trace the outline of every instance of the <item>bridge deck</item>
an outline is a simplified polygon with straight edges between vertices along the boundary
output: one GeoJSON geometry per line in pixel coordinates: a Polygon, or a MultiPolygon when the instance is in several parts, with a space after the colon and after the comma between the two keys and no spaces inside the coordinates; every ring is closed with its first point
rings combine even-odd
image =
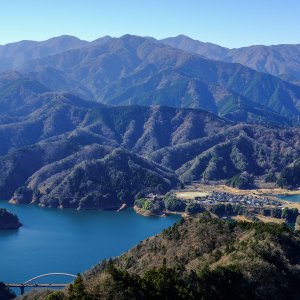
{"type": "Polygon", "coordinates": [[[6,286],[11,287],[65,287],[69,285],[70,284],[62,284],[58,283],[56,284],[57,283],[50,284],[52,283],[47,283],[43,284],[43,283],[36,284],[32,283],[33,284],[28,283],[30,284],[24,284],[13,283],[9,284],[6,284],[6,286]]]}

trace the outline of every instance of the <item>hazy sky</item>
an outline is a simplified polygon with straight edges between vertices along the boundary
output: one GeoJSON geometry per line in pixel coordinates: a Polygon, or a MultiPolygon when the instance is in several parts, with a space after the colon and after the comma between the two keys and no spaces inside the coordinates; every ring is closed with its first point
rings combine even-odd
{"type": "Polygon", "coordinates": [[[82,39],[92,40],[104,35],[119,36],[128,33],[138,35],[161,38],[183,34],[202,41],[215,43],[229,47],[237,47],[258,44],[300,43],[300,0],[159,0],[28,0],[0,0],[0,44],[26,39],[41,40],[64,34],[74,35],[82,39]]]}

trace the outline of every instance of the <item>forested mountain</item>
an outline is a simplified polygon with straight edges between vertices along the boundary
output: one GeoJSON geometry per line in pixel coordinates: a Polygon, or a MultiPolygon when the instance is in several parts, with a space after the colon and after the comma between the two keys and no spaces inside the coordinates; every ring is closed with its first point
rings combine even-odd
{"type": "Polygon", "coordinates": [[[4,45],[0,45],[0,72],[12,69],[32,59],[36,59],[45,57],[49,56],[66,51],[79,48],[86,46],[89,42],[81,40],[75,37],[71,36],[59,36],[42,42],[32,41],[26,40],[14,43],[4,45]]]}
{"type": "Polygon", "coordinates": [[[12,70],[29,61],[46,57],[65,52],[70,50],[82,48],[86,46],[95,45],[100,45],[111,38],[110,36],[105,36],[90,42],[83,40],[78,39],[77,37],[66,35],[56,37],[43,41],[37,41],[25,40],[17,42],[4,45],[0,45],[0,72],[12,70]]]}
{"type": "Polygon", "coordinates": [[[271,75],[260,73],[239,64],[226,63],[213,61],[198,55],[166,46],[152,39],[128,35],[118,38],[107,38],[99,44],[91,44],[83,48],[68,51],[51,56],[27,62],[17,68],[22,73],[26,73],[32,78],[39,81],[52,91],[68,91],[90,100],[95,100],[106,104],[119,105],[137,104],[142,105],[165,105],[175,107],[201,108],[220,115],[232,120],[266,123],[274,123],[287,124],[296,123],[298,119],[300,103],[300,87],[291,84],[271,75]]]}
{"type": "Polygon", "coordinates": [[[267,46],[261,45],[255,45],[247,47],[237,48],[231,49],[223,47],[210,43],[206,43],[196,40],[195,40],[183,35],[178,35],[180,36],[167,38],[159,41],[165,44],[173,47],[202,55],[207,58],[217,60],[234,63],[238,63],[252,68],[258,71],[268,73],[282,78],[282,79],[294,82],[300,81],[300,44],[287,44],[267,46]]]}
{"type": "Polygon", "coordinates": [[[135,197],[150,192],[163,193],[181,184],[180,181],[189,182],[193,180],[216,180],[230,178],[244,171],[254,175],[260,175],[278,172],[300,156],[300,128],[275,128],[258,125],[234,123],[202,110],[196,109],[185,109],[157,106],[127,106],[111,107],[98,103],[85,101],[69,93],[50,92],[40,83],[17,73],[8,73],[1,78],[0,113],[0,198],[5,199],[13,197],[16,202],[34,202],[49,206],[89,208],[117,208],[123,203],[131,205],[135,197]]]}
{"type": "MultiPolygon", "coordinates": [[[[213,61],[206,58],[164,45],[153,39],[126,35],[120,38],[105,37],[89,43],[70,37],[63,37],[19,47],[33,54],[15,61],[19,71],[7,71],[0,74],[0,199],[12,198],[16,202],[35,202],[41,205],[82,208],[118,208],[122,204],[130,204],[142,193],[163,193],[185,182],[196,180],[213,180],[228,179],[243,172],[255,175],[274,175],[299,158],[300,150],[300,130],[289,126],[298,124],[300,101],[300,88],[271,75],[260,73],[238,64],[213,61]]],[[[14,54],[18,45],[7,45],[4,52],[14,54]]],[[[220,48],[210,45],[210,52],[221,52],[220,48]]]]}

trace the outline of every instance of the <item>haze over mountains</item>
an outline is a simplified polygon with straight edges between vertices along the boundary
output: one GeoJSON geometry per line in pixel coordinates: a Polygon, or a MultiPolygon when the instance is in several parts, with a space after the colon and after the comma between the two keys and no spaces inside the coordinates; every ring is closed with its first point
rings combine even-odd
{"type": "Polygon", "coordinates": [[[201,108],[234,120],[243,121],[280,122],[285,124],[296,122],[299,112],[300,100],[300,87],[281,80],[276,77],[255,71],[237,64],[212,61],[197,55],[166,46],[147,38],[126,35],[120,38],[114,38],[108,39],[99,45],[94,45],[61,53],[52,56],[30,61],[17,68],[22,73],[28,74],[51,89],[75,93],[86,99],[113,105],[127,105],[131,104],[148,105],[156,104],[177,107],[201,108]]]}
{"type": "Polygon", "coordinates": [[[300,82],[300,44],[290,45],[292,44],[272,45],[273,46],[255,45],[246,47],[230,49],[211,43],[205,43],[195,40],[183,35],[164,39],[160,41],[167,45],[193,53],[199,54],[211,59],[229,62],[238,63],[252,68],[258,71],[272,74],[273,75],[278,76],[285,80],[300,82]]]}
{"type": "Polygon", "coordinates": [[[16,68],[24,63],[33,59],[37,59],[45,57],[64,52],[69,50],[81,48],[88,45],[93,44],[99,44],[103,41],[110,37],[106,37],[100,38],[92,42],[84,41],[72,36],[62,35],[64,36],[55,37],[41,42],[26,40],[14,43],[4,45],[0,45],[0,72],[16,68]]]}
{"type": "MultiPolygon", "coordinates": [[[[286,44],[266,46],[264,45],[256,45],[245,47],[231,49],[211,43],[198,41],[184,35],[157,40],[161,43],[192,53],[199,54],[210,59],[228,62],[238,63],[252,68],[258,71],[268,73],[280,77],[285,80],[294,81],[300,81],[300,44],[286,44]]],[[[82,48],[88,46],[100,44],[113,38],[109,36],[102,37],[91,42],[79,39],[73,36],[62,35],[64,36],[55,37],[48,40],[39,42],[27,40],[4,45],[0,45],[0,71],[3,71],[18,67],[28,61],[54,55],[69,50],[82,48]]],[[[153,37],[148,39],[156,41],[153,37]]]]}
{"type": "MultiPolygon", "coordinates": [[[[134,198],[148,192],[163,193],[185,182],[193,180],[213,180],[228,179],[245,171],[258,176],[277,173],[300,157],[299,139],[300,87],[272,75],[256,71],[240,64],[211,60],[202,56],[166,45],[151,38],[126,35],[120,38],[104,37],[92,42],[81,41],[73,37],[63,36],[43,42],[21,42],[0,47],[0,64],[3,69],[14,67],[0,74],[0,198],[13,198],[18,202],[34,201],[42,205],[81,208],[117,208],[124,203],[131,205],[134,198]]],[[[206,50],[210,53],[218,52],[219,48],[214,46],[214,50],[206,50]]]]}

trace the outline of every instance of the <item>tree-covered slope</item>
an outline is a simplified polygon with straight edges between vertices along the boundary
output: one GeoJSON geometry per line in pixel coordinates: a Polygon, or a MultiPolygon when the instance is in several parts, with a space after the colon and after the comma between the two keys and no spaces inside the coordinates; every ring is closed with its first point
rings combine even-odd
{"type": "Polygon", "coordinates": [[[298,146],[299,130],[268,128],[262,126],[241,124],[227,127],[215,134],[190,141],[156,150],[149,155],[151,159],[169,168],[175,169],[177,174],[183,181],[188,182],[195,180],[218,180],[231,177],[244,171],[256,175],[279,172],[290,162],[299,157],[300,150],[298,146]]]}
{"type": "MultiPolygon", "coordinates": [[[[88,299],[216,299],[298,299],[299,292],[300,236],[284,225],[240,222],[228,222],[212,217],[209,213],[184,219],[156,236],[152,237],[141,242],[135,247],[119,257],[109,261],[104,261],[86,273],[83,282],[80,277],[75,283],[73,288],[81,288],[88,299]]],[[[74,290],[70,289],[65,293],[70,295],[74,290]]]]}
{"type": "Polygon", "coordinates": [[[123,204],[132,205],[135,198],[148,193],[165,193],[180,183],[173,172],[133,154],[120,149],[114,149],[111,154],[107,154],[103,158],[97,159],[100,153],[95,153],[91,159],[80,157],[83,161],[74,163],[67,167],[65,161],[52,164],[40,169],[37,174],[33,174],[28,181],[28,185],[33,191],[37,190],[43,192],[36,196],[34,201],[44,206],[60,207],[64,208],[68,207],[84,209],[93,209],[97,208],[106,209],[117,209],[123,204]]]}
{"type": "Polygon", "coordinates": [[[275,174],[300,156],[299,140],[300,132],[298,128],[277,128],[251,124],[236,124],[205,111],[197,109],[185,109],[157,106],[128,106],[110,107],[98,103],[84,101],[72,94],[47,91],[41,84],[16,73],[7,73],[2,80],[3,92],[0,101],[0,140],[0,198],[7,199],[13,197],[16,202],[36,202],[47,206],[82,207],[89,208],[99,206],[108,208],[124,202],[131,205],[135,197],[142,193],[150,192],[161,193],[177,186],[180,180],[187,182],[194,180],[211,180],[228,179],[245,171],[253,175],[275,174]],[[126,184],[118,184],[119,173],[126,179],[126,184]],[[89,189],[93,200],[81,200],[89,194],[89,189]],[[115,172],[109,172],[108,165],[115,168],[115,172]],[[152,174],[154,179],[144,181],[152,174]],[[128,183],[132,175],[132,185],[128,183]],[[74,180],[78,183],[72,188],[74,180]],[[114,193],[107,192],[109,187],[114,193]],[[97,197],[103,200],[96,202],[97,197]]]}
{"type": "Polygon", "coordinates": [[[296,160],[287,166],[283,169],[278,180],[278,185],[282,187],[292,188],[296,188],[300,186],[300,159],[298,159],[296,160]]]}

